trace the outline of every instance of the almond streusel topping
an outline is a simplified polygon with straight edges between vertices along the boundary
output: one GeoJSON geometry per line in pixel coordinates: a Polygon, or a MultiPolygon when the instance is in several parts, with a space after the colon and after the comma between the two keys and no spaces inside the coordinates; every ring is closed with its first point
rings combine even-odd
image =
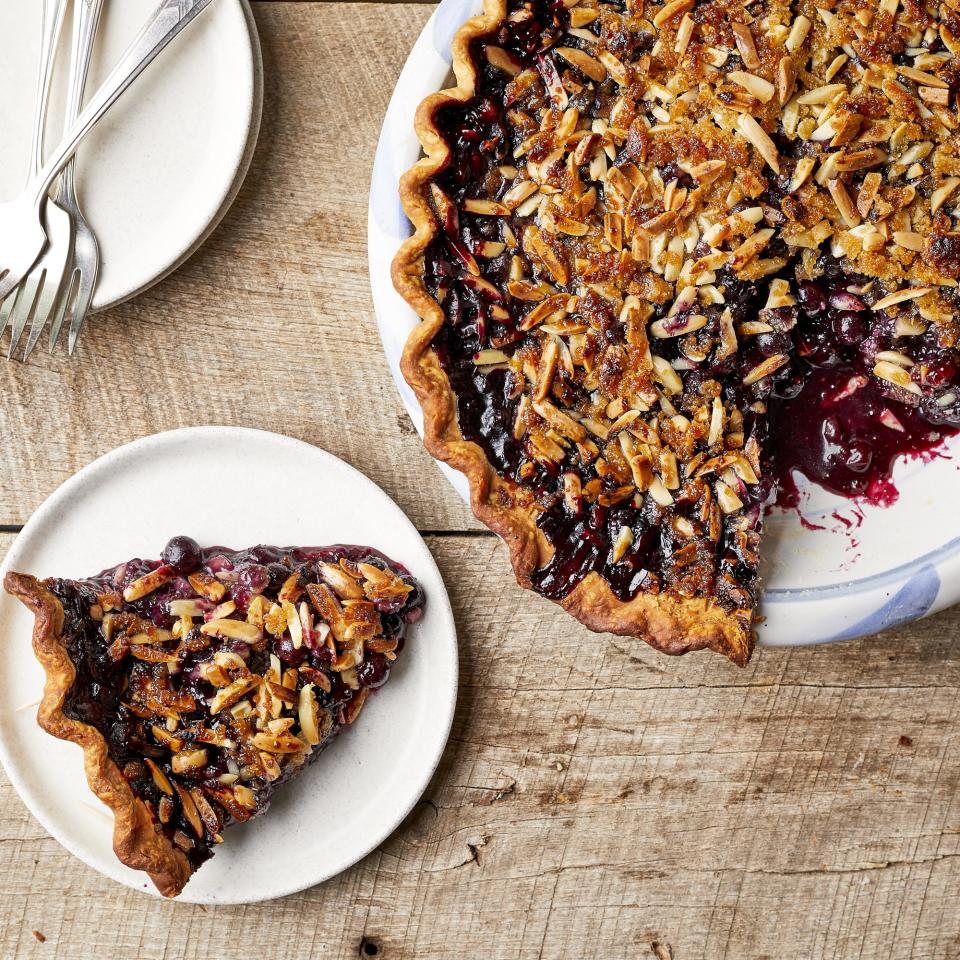
{"type": "Polygon", "coordinates": [[[451,148],[450,162],[431,180],[429,198],[441,230],[425,256],[425,283],[448,317],[434,344],[458,397],[461,431],[481,444],[498,472],[514,481],[516,502],[531,506],[556,554],[533,584],[549,597],[562,597],[590,571],[600,572],[622,600],[642,590],[716,599],[750,624],[762,514],[772,486],[766,461],[768,403],[790,399],[802,389],[808,368],[842,361],[894,401],[914,406],[932,423],[960,423],[960,400],[954,386],[954,303],[960,260],[956,95],[960,82],[960,7],[906,3],[810,3],[671,0],[665,4],[511,1],[501,27],[472,44],[479,82],[472,100],[439,108],[435,122],[451,148]]]}

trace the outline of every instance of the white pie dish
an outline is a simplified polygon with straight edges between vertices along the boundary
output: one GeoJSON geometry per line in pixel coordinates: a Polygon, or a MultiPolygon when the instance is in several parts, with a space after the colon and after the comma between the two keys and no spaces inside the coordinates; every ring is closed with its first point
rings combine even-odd
{"type": "MultiPolygon", "coordinates": [[[[775,510],[767,519],[762,568],[765,584],[758,632],[761,644],[791,646],[859,637],[933,613],[960,600],[960,525],[955,525],[944,507],[960,498],[960,469],[952,456],[960,447],[960,436],[946,443],[939,458],[896,463],[894,480],[901,497],[888,508],[855,503],[806,484],[800,512],[775,510]]],[[[482,9],[481,0],[443,0],[424,28],[400,76],[384,120],[371,183],[368,228],[369,259],[374,303],[386,356],[407,411],[422,433],[422,416],[416,398],[399,371],[404,341],[419,319],[393,288],[389,272],[392,257],[411,230],[398,199],[398,178],[420,157],[420,146],[414,132],[413,115],[423,97],[450,84],[450,41],[462,22],[482,9]]],[[[441,466],[464,499],[468,493],[464,476],[441,466]]]]}
{"type": "MultiPolygon", "coordinates": [[[[422,584],[428,601],[423,618],[410,631],[404,652],[383,688],[370,697],[356,723],[341,733],[312,767],[278,791],[268,814],[230,829],[215,856],[196,873],[178,899],[206,904],[246,903],[287,895],[328,879],[369,853],[399,825],[427,787],[449,735],[456,698],[458,666],[455,626],[442,579],[424,542],[400,509],[371,481],[332,455],[300,441],[256,430],[208,427],[173,431],[137,440],[91,463],[53,493],[28,522],[0,567],[0,581],[8,569],[41,576],[83,577],[134,556],[156,557],[169,537],[186,532],[203,544],[242,548],[258,543],[310,546],[352,542],[372,546],[409,568],[422,584]],[[310,491],[308,497],[291,497],[284,490],[310,491]],[[219,474],[230,481],[212,483],[219,474]]],[[[0,759],[17,792],[37,819],[65,847],[99,872],[131,887],[157,894],[146,875],[123,866],[111,849],[112,816],[86,785],[81,748],[48,735],[36,725],[36,705],[43,687],[43,673],[31,650],[32,615],[16,600],[0,590],[0,642],[7,653],[8,668],[0,679],[0,759]]]]}
{"type": "MultiPolygon", "coordinates": [[[[92,309],[100,310],[135,296],[177,268],[202,244],[229,209],[248,169],[258,135],[262,104],[262,69],[257,31],[247,0],[218,0],[163,52],[84,142],[77,156],[77,188],[81,206],[99,242],[103,262],[92,309]]],[[[6,199],[21,189],[28,167],[40,41],[40,3],[0,0],[0,130],[0,198],[6,199]]],[[[156,6],[156,0],[129,0],[105,5],[87,93],[99,85],[156,6]]],[[[48,145],[59,137],[66,83],[69,19],[62,40],[51,102],[48,145]]]]}

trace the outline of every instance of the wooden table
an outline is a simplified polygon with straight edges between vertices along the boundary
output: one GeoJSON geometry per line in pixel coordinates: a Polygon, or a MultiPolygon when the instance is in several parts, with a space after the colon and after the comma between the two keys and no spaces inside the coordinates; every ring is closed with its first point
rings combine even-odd
{"type": "Polygon", "coordinates": [[[368,286],[365,245],[367,188],[379,126],[400,65],[432,9],[428,4],[256,2],[265,58],[266,104],[259,148],[244,190],[222,226],[184,269],[140,298],[90,322],[75,359],[36,352],[27,365],[0,362],[0,554],[36,506],[61,482],[98,455],[141,435],[186,425],[220,423],[265,427],[315,442],[360,468],[390,493],[423,530],[449,585],[461,635],[461,692],[454,729],[443,763],[422,802],[399,831],[360,864],[320,887],[268,904],[216,909],[157,901],[108,881],[72,857],[33,820],[5,779],[0,785],[0,957],[129,958],[416,958],[422,960],[693,958],[960,958],[960,647],[954,641],[960,615],[953,611],[870,640],[804,650],[762,650],[743,671],[709,654],[671,660],[636,642],[589,634],[550,604],[515,587],[502,544],[477,526],[423,449],[403,409],[381,353],[368,286]]]}

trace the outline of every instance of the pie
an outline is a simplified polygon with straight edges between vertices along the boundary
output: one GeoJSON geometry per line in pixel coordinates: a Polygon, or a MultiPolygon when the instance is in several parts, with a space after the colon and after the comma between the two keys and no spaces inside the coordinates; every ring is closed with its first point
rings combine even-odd
{"type": "Polygon", "coordinates": [[[37,720],[48,733],[83,747],[89,786],[114,813],[114,850],[123,864],[146,871],[162,894],[174,897],[223,840],[223,828],[264,813],[276,788],[305,769],[342,728],[356,720],[370,692],[383,684],[404,644],[405,628],[420,617],[425,599],[421,588],[403,567],[367,547],[283,548],[259,546],[239,552],[217,547],[202,550],[193,539],[180,536],[167,543],[160,562],[135,559],[85,580],[46,579],[8,572],[4,587],[35,613],[34,650],[48,676],[37,720]]]}
{"type": "Polygon", "coordinates": [[[757,568],[765,508],[774,497],[789,497],[794,469],[838,492],[882,501],[893,496],[889,469],[896,455],[927,450],[960,425],[955,310],[960,264],[960,141],[956,104],[960,80],[960,3],[809,1],[486,0],[484,14],[464,24],[452,44],[456,87],[427,97],[415,117],[425,156],[401,179],[401,198],[415,230],[392,265],[396,288],[423,318],[406,345],[402,367],[424,410],[426,447],[468,476],[475,515],[507,541],[518,582],[559,603],[591,629],[640,637],[669,654],[710,646],[743,665],[751,653],[759,586],[757,568]]]}

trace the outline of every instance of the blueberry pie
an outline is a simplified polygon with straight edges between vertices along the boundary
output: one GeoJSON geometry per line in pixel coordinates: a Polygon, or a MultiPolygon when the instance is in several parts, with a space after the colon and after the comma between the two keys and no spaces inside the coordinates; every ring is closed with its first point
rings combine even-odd
{"type": "Polygon", "coordinates": [[[367,547],[283,548],[259,546],[240,552],[215,547],[203,550],[189,537],[176,537],[168,543],[159,562],[135,559],[85,580],[46,579],[9,572],[4,586],[35,613],[34,649],[48,676],[37,720],[48,733],[82,746],[89,785],[114,814],[114,849],[122,863],[147,872],[162,894],[175,897],[223,839],[224,828],[264,813],[276,788],[305,769],[342,728],[356,720],[370,692],[383,684],[404,644],[405,628],[420,617],[425,599],[419,585],[403,567],[367,547]]]}
{"type": "Polygon", "coordinates": [[[896,455],[926,450],[960,425],[955,309],[960,271],[960,121],[960,6],[909,0],[786,2],[779,0],[486,0],[485,13],[463,25],[452,45],[457,87],[428,96],[415,116],[425,155],[401,181],[402,200],[415,229],[393,264],[395,286],[423,319],[407,342],[402,369],[424,408],[426,447],[469,477],[474,513],[507,541],[518,581],[562,605],[590,628],[640,637],[670,654],[709,646],[744,664],[752,648],[764,508],[777,496],[789,498],[795,470],[837,492],[882,501],[893,496],[889,470],[896,455]]]}

